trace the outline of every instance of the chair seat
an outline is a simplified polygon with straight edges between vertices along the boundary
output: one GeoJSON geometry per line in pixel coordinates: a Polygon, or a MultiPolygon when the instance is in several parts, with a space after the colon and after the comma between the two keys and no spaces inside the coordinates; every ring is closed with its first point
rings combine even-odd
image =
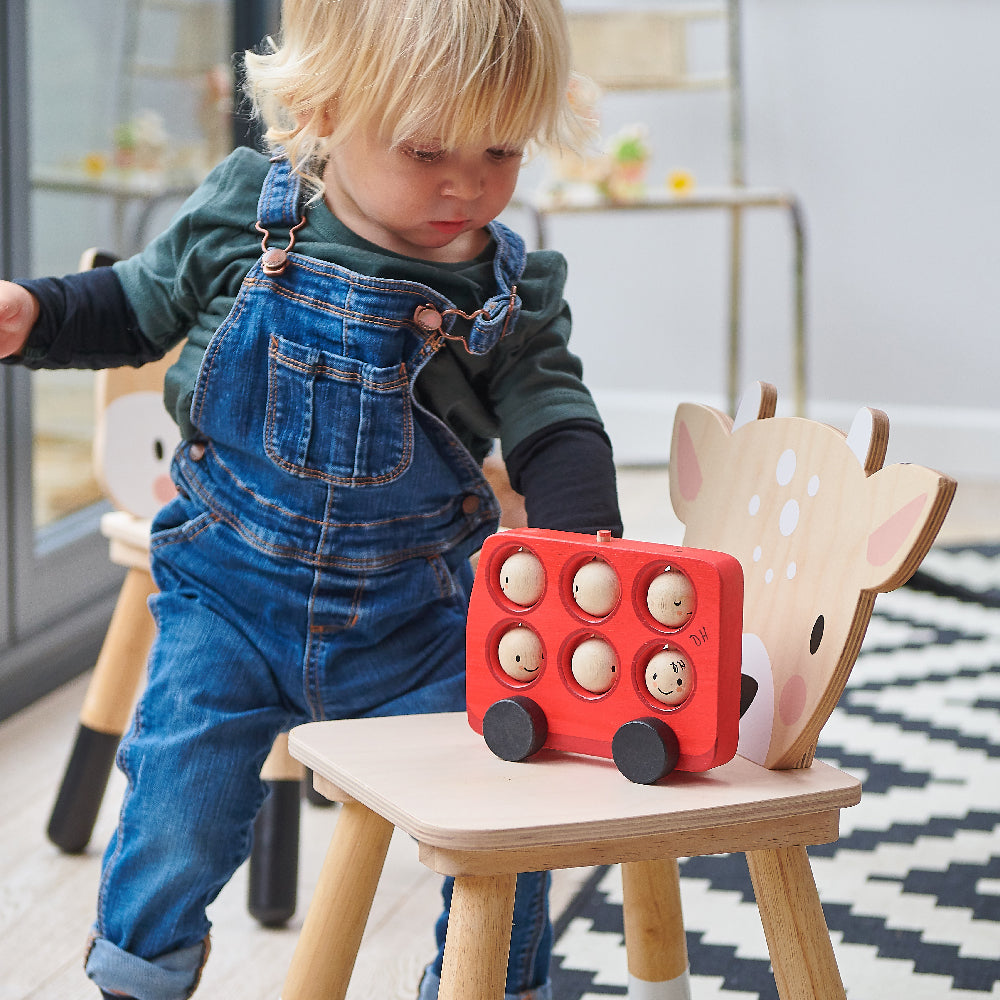
{"type": "Polygon", "coordinates": [[[127,511],[115,510],[103,515],[100,522],[101,534],[109,540],[109,560],[117,565],[148,571],[151,520],[137,516],[127,511]]]}
{"type": "Polygon", "coordinates": [[[622,776],[612,762],[544,750],[527,763],[512,763],[496,758],[460,713],[310,723],[291,731],[290,752],[315,772],[318,791],[338,801],[356,800],[419,841],[421,862],[444,875],[498,873],[829,842],[837,838],[839,810],[861,801],[860,781],[819,761],[806,769],[773,772],[740,757],[707,773],[675,772],[657,785],[636,785],[622,776]]]}

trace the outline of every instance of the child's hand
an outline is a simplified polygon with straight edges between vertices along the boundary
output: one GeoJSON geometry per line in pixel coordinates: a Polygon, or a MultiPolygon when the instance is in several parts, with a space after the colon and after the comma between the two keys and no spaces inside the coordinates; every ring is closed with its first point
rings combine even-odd
{"type": "Polygon", "coordinates": [[[19,353],[22,349],[30,331],[39,316],[39,308],[37,300],[23,287],[7,281],[0,281],[0,357],[5,357],[19,353]]]}

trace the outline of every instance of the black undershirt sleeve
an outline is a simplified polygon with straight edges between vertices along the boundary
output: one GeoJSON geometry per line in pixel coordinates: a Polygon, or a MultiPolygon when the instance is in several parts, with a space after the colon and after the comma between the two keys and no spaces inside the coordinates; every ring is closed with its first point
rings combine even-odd
{"type": "Polygon", "coordinates": [[[110,267],[100,267],[60,278],[45,278],[16,281],[37,299],[41,311],[21,356],[3,360],[33,369],[82,368],[99,369],[127,365],[138,366],[162,357],[166,350],[144,336],[119,280],[110,267]]]}
{"type": "MultiPolygon", "coordinates": [[[[603,528],[620,537],[622,533],[611,444],[599,422],[578,419],[558,423],[540,430],[517,445],[505,459],[512,487],[524,496],[529,526],[591,534],[603,528]]],[[[39,301],[40,313],[22,357],[3,360],[33,368],[106,368],[129,364],[135,366],[160,358],[166,352],[143,336],[136,317],[113,270],[103,267],[56,279],[48,278],[19,281],[39,301]]]]}
{"type": "Polygon", "coordinates": [[[615,469],[610,441],[599,423],[588,419],[574,419],[555,424],[536,432],[520,443],[504,458],[512,487],[524,496],[529,526],[590,534],[608,528],[616,537],[621,537],[623,529],[617,496],[615,469]]]}

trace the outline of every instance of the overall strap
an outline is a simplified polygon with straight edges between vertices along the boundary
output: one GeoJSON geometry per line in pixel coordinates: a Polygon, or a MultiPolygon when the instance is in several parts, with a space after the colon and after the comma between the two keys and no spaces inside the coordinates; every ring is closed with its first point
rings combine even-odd
{"type": "Polygon", "coordinates": [[[520,236],[498,221],[492,221],[488,228],[496,244],[496,251],[493,264],[498,293],[484,304],[482,313],[475,318],[467,340],[469,352],[476,354],[484,354],[497,344],[501,338],[515,327],[521,307],[521,301],[516,292],[516,286],[524,270],[526,262],[525,244],[520,236]]]}
{"type": "Polygon", "coordinates": [[[272,158],[270,168],[261,190],[257,212],[257,221],[260,226],[266,229],[272,226],[283,228],[291,228],[301,220],[301,180],[298,174],[293,172],[289,159],[280,153],[272,158]]]}

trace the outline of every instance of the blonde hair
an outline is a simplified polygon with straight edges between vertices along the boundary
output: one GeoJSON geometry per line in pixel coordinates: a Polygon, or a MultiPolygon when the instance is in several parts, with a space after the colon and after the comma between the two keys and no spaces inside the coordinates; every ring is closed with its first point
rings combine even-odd
{"type": "Polygon", "coordinates": [[[285,149],[294,168],[315,188],[321,190],[320,174],[329,144],[336,144],[358,129],[377,123],[382,137],[394,144],[429,137],[446,148],[457,146],[465,136],[485,137],[492,144],[521,148],[531,144],[575,148],[585,142],[591,125],[567,101],[570,77],[568,35],[560,0],[283,0],[281,32],[277,43],[269,40],[269,52],[246,54],[247,90],[265,125],[268,145],[285,149]]]}

